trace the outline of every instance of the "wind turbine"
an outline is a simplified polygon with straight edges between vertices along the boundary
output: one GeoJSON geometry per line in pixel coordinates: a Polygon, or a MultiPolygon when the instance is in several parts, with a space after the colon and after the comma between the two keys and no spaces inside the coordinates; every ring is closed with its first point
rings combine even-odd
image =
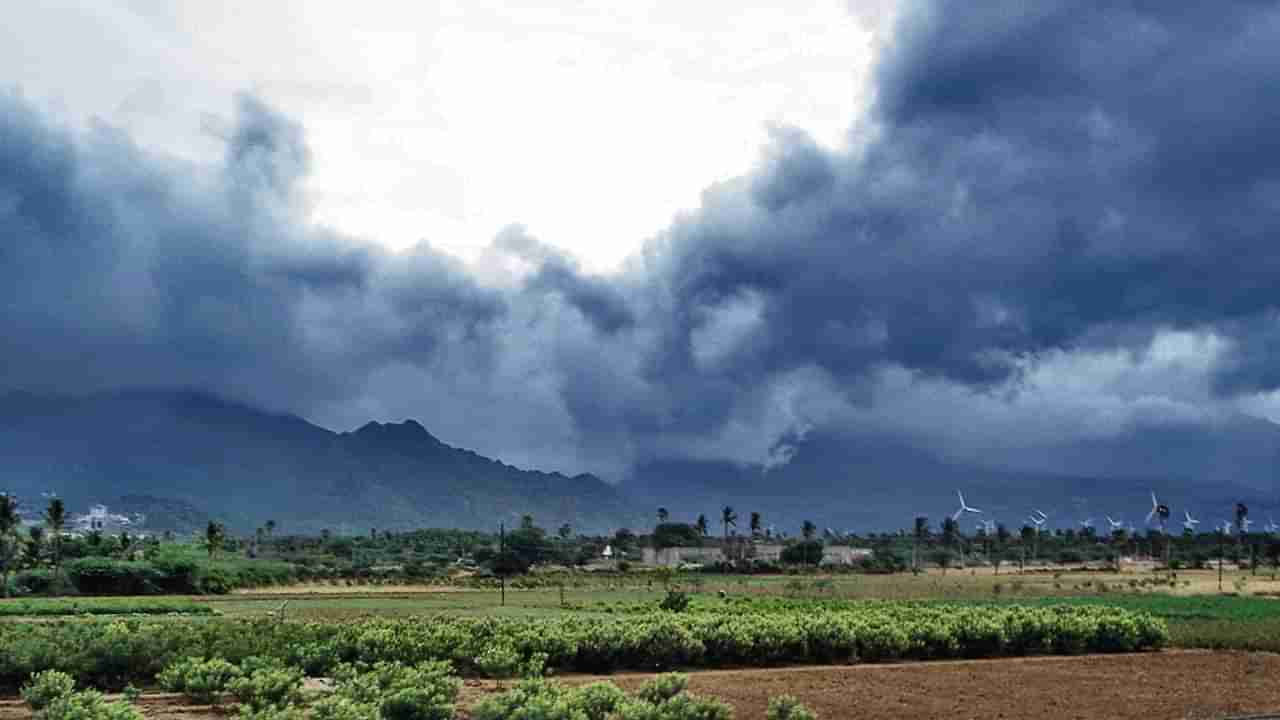
{"type": "Polygon", "coordinates": [[[1269,522],[1264,526],[1264,530],[1268,533],[1272,534],[1276,533],[1280,531],[1280,527],[1269,515],[1269,522]]]}
{"type": "Polygon", "coordinates": [[[1123,520],[1114,520],[1108,515],[1106,519],[1112,531],[1113,532],[1124,529],[1124,525],[1123,520]]]}
{"type": "Polygon", "coordinates": [[[1087,518],[1078,522],[1082,530],[1086,530],[1093,529],[1094,525],[1092,518],[1087,518]]]}
{"type": "Polygon", "coordinates": [[[1184,510],[1185,519],[1183,523],[1184,528],[1188,531],[1194,532],[1195,528],[1201,522],[1198,520],[1193,518],[1189,512],[1184,510]]]}
{"type": "Polygon", "coordinates": [[[958,497],[960,502],[960,506],[952,516],[953,521],[958,521],[965,512],[978,514],[983,512],[982,510],[968,506],[966,503],[961,491],[957,490],[958,497]]]}
{"type": "Polygon", "coordinates": [[[1225,535],[1230,535],[1233,527],[1233,524],[1228,520],[1223,520],[1222,524],[1218,529],[1225,535]]]}

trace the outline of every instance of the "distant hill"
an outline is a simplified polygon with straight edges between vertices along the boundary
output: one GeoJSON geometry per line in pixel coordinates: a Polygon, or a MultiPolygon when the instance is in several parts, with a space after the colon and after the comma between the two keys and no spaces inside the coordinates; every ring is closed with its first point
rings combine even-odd
{"type": "MultiPolygon", "coordinates": [[[[664,460],[639,465],[623,489],[649,508],[666,507],[675,519],[686,521],[706,513],[712,533],[720,534],[720,508],[730,504],[738,515],[738,532],[747,533],[751,511],[762,512],[764,523],[794,535],[805,519],[836,530],[888,530],[908,527],[914,514],[925,514],[935,528],[958,507],[956,489],[963,488],[969,503],[986,511],[985,515],[1016,530],[1035,507],[1051,514],[1050,527],[1072,527],[1089,516],[1102,528],[1105,514],[1141,525],[1150,507],[1150,490],[1157,490],[1180,522],[1184,508],[1206,520],[1206,526],[1229,516],[1235,502],[1244,500],[1261,523],[1270,513],[1280,518],[1274,475],[1280,455],[1280,428],[1265,421],[1240,417],[1220,426],[1203,429],[1173,426],[1140,428],[1111,439],[1044,449],[1023,457],[1021,466],[987,466],[955,461],[890,436],[850,437],[814,432],[798,445],[790,463],[772,468],[723,462],[664,460]]],[[[976,518],[965,518],[963,530],[971,533],[976,518]]]]}
{"type": "Polygon", "coordinates": [[[147,513],[149,527],[180,530],[207,517],[220,518],[242,532],[273,519],[281,532],[346,532],[423,527],[495,529],[501,520],[511,525],[525,512],[548,529],[568,521],[579,531],[605,531],[637,522],[633,509],[614,487],[591,475],[573,476],[519,469],[442,443],[414,420],[393,424],[370,423],[351,433],[335,433],[294,416],[271,414],[196,391],[118,391],[79,398],[16,393],[0,396],[0,475],[5,489],[30,499],[52,490],[65,498],[71,511],[80,512],[92,502],[121,503],[123,511],[147,513]]]}

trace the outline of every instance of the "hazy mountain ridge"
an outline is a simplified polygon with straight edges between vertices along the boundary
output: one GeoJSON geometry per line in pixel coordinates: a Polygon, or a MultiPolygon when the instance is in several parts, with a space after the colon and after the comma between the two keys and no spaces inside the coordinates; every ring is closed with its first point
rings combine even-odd
{"type": "MultiPolygon", "coordinates": [[[[958,507],[955,491],[962,487],[970,504],[986,511],[983,516],[1016,528],[1022,525],[1034,506],[1050,514],[1050,527],[1074,527],[1087,517],[1103,528],[1106,514],[1142,526],[1153,489],[1171,506],[1179,523],[1185,508],[1210,523],[1228,517],[1235,502],[1245,501],[1261,524],[1269,513],[1280,514],[1270,475],[1276,464],[1259,462],[1231,477],[1209,472],[1214,457],[1269,458],[1280,448],[1280,428],[1264,421],[1243,418],[1205,434],[1186,428],[1139,428],[1105,442],[1115,462],[1083,466],[1073,461],[1071,447],[1045,449],[1036,466],[1020,468],[981,465],[953,460],[893,436],[853,437],[815,432],[799,444],[791,462],[771,468],[722,462],[666,460],[642,464],[625,486],[640,503],[668,508],[675,518],[684,520],[705,513],[714,533],[720,533],[720,509],[728,503],[738,512],[738,532],[747,532],[750,511],[762,512],[765,524],[795,534],[804,519],[838,530],[886,530],[908,527],[914,514],[924,514],[935,527],[958,507]],[[1174,438],[1197,438],[1197,447],[1209,456],[1196,462],[1179,448],[1167,445],[1174,438]],[[1147,457],[1145,465],[1133,459],[1147,457]]],[[[962,528],[969,533],[977,519],[970,515],[962,528]]]]}
{"type": "MultiPolygon", "coordinates": [[[[547,527],[570,521],[579,530],[606,530],[628,524],[630,508],[614,487],[591,475],[570,476],[519,469],[443,443],[415,421],[385,424],[372,422],[351,433],[335,433],[294,416],[271,414],[196,391],[119,391],[79,398],[17,393],[0,397],[0,456],[7,488],[27,498],[55,490],[74,508],[129,496],[151,496],[153,506],[166,499],[224,519],[237,529],[248,530],[272,518],[285,531],[367,532],[368,528],[399,529],[422,526],[492,528],[504,520],[510,524],[526,511],[547,527]]],[[[164,524],[162,517],[151,517],[149,523],[164,524]]]]}
{"type": "Polygon", "coordinates": [[[896,437],[810,433],[787,464],[770,469],[724,462],[665,459],[643,463],[618,487],[591,475],[572,476],[521,469],[443,443],[418,422],[368,423],[353,432],[336,433],[291,415],[272,414],[196,391],[119,391],[81,398],[18,393],[0,396],[0,487],[32,499],[51,489],[66,497],[74,511],[92,502],[119,503],[148,516],[148,526],[180,529],[208,515],[247,531],[273,518],[284,532],[362,532],[427,526],[492,529],[527,512],[548,529],[568,521],[578,531],[649,528],[658,506],[667,507],[674,519],[691,521],[702,512],[718,535],[720,508],[731,504],[739,513],[738,530],[746,533],[751,511],[762,512],[766,524],[794,533],[804,519],[838,530],[886,530],[909,526],[912,515],[925,514],[936,524],[955,509],[955,488],[964,488],[970,502],[1011,527],[1021,523],[1033,506],[1047,511],[1054,526],[1071,526],[1088,516],[1101,526],[1105,513],[1141,523],[1154,488],[1180,519],[1183,508],[1212,523],[1226,516],[1237,499],[1249,503],[1260,522],[1277,510],[1271,471],[1280,455],[1280,427],[1252,418],[1237,418],[1209,429],[1171,425],[1140,427],[1081,449],[1069,444],[1026,454],[1018,467],[990,467],[951,459],[896,437]]]}

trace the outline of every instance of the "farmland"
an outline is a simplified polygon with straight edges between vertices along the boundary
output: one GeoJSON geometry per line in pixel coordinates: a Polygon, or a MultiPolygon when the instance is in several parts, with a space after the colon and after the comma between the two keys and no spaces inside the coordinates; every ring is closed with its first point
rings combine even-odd
{"type": "MultiPolygon", "coordinates": [[[[390,583],[289,585],[194,597],[20,599],[0,602],[0,680],[12,693],[39,669],[65,669],[80,686],[116,690],[128,685],[149,689],[137,702],[147,717],[207,719],[220,715],[186,697],[159,693],[161,671],[186,657],[223,658],[234,668],[261,657],[286,669],[279,677],[330,677],[355,664],[389,663],[407,668],[444,660],[462,679],[454,704],[459,718],[499,694],[493,678],[549,672],[571,687],[606,676],[626,691],[638,691],[656,669],[691,671],[688,692],[722,702],[740,718],[762,717],[772,696],[792,694],[825,717],[837,717],[853,691],[866,706],[865,717],[931,717],[966,703],[1017,718],[1018,712],[984,697],[1015,681],[1047,708],[1067,708],[1053,691],[1064,678],[1089,691],[1093,708],[1128,691],[1121,677],[1137,674],[1179,688],[1175,694],[1148,697],[1151,706],[1190,716],[1274,709],[1280,701],[1260,678],[1276,671],[1275,656],[1238,650],[1280,650],[1280,614],[1269,576],[1226,575],[1227,587],[1245,586],[1245,595],[1193,593],[1210,581],[1209,575],[1064,571],[1010,575],[956,571],[919,574],[745,575],[645,573],[610,574],[570,573],[526,576],[503,591],[490,581],[427,585],[390,583]],[[1205,673],[1208,666],[1239,667],[1228,681],[1211,686],[1174,682],[1180,674],[1205,673]],[[670,589],[688,601],[678,612],[659,610],[670,589]],[[1217,654],[1193,648],[1236,650],[1217,654]],[[1170,648],[1156,655],[1140,651],[1170,648]]],[[[29,717],[17,702],[0,705],[0,719],[29,717]]]]}

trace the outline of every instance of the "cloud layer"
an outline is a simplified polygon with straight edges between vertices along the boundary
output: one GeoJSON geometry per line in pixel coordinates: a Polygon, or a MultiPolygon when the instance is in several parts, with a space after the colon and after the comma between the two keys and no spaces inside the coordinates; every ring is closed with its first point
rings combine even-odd
{"type": "Polygon", "coordinates": [[[752,174],[706,189],[699,209],[675,219],[615,276],[593,276],[517,226],[501,232],[478,267],[466,267],[426,245],[395,254],[315,225],[299,188],[312,156],[299,126],[253,97],[243,96],[219,167],[193,166],[150,153],[108,126],[79,137],[55,126],[14,95],[0,97],[0,338],[5,386],[74,392],[137,385],[190,385],[340,425],[378,418],[418,417],[443,438],[518,462],[619,475],[635,461],[674,455],[782,463],[805,431],[890,427],[957,453],[1008,452],[1153,422],[1206,423],[1240,408],[1265,413],[1280,382],[1279,344],[1280,100],[1272,90],[1280,62],[1280,12],[1273,3],[1223,2],[1208,8],[1156,2],[937,2],[908,3],[878,64],[876,108],[852,123],[847,147],[824,149],[798,128],[777,128],[752,174]]]}

